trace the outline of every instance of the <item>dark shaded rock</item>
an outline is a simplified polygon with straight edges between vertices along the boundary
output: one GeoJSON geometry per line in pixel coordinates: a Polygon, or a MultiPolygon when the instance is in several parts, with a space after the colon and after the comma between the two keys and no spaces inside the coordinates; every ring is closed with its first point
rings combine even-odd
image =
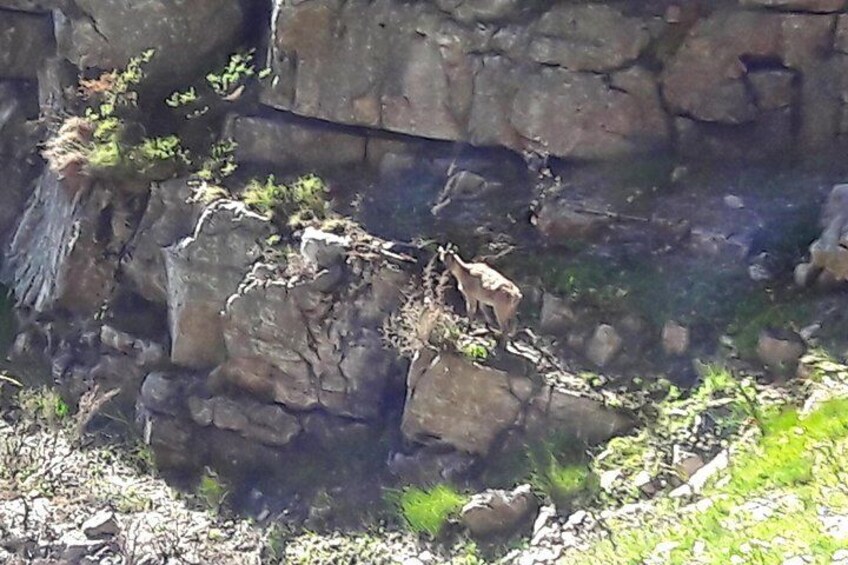
{"type": "Polygon", "coordinates": [[[461,481],[466,476],[478,459],[467,453],[437,446],[435,447],[424,447],[411,454],[397,453],[391,454],[387,463],[389,472],[396,476],[405,484],[412,484],[425,486],[447,482],[461,481]]]}
{"type": "Polygon", "coordinates": [[[49,171],[41,176],[13,235],[3,269],[3,280],[14,288],[16,299],[20,305],[34,308],[38,313],[61,307],[72,313],[93,315],[113,292],[116,284],[117,257],[111,252],[125,245],[132,229],[116,233],[111,229],[105,232],[102,226],[109,226],[114,217],[132,218],[135,212],[133,202],[115,191],[97,185],[91,190],[74,194],[49,171]]]}
{"type": "Polygon", "coordinates": [[[132,58],[149,49],[155,49],[156,55],[146,70],[152,79],[179,83],[180,77],[199,71],[209,71],[214,63],[236,46],[242,32],[244,11],[238,0],[192,0],[176,3],[159,0],[142,0],[129,3],[117,0],[75,0],[76,11],[54,12],[56,33],[59,54],[65,57],[82,69],[94,67],[105,69],[121,68],[132,58]]]}
{"type": "Polygon", "coordinates": [[[194,422],[201,426],[213,426],[219,429],[233,431],[245,438],[272,446],[284,446],[301,432],[301,426],[297,418],[278,406],[270,404],[262,404],[254,401],[217,396],[209,398],[190,397],[188,401],[189,410],[194,422]]]}
{"type": "Polygon", "coordinates": [[[270,224],[265,218],[247,210],[243,204],[231,201],[220,201],[213,204],[202,213],[192,236],[164,249],[167,281],[169,319],[172,339],[171,358],[174,363],[194,368],[213,367],[222,361],[226,354],[221,316],[227,298],[235,293],[249,266],[260,257],[262,245],[271,232],[270,224]]]}
{"type": "Polygon", "coordinates": [[[598,399],[585,396],[558,386],[546,386],[531,400],[527,415],[526,427],[529,435],[543,437],[551,429],[555,429],[574,439],[575,445],[595,445],[627,432],[637,423],[631,415],[607,406],[598,399]]]}
{"type": "Polygon", "coordinates": [[[679,148],[682,155],[691,160],[755,161],[764,161],[796,154],[797,147],[793,143],[793,120],[791,108],[784,108],[759,114],[756,122],[736,125],[701,122],[682,117],[675,119],[674,124],[677,132],[679,148]]]}
{"type": "Polygon", "coordinates": [[[183,385],[180,376],[157,372],[149,374],[145,379],[140,390],[139,401],[148,411],[174,416],[180,416],[183,412],[183,385]]]}
{"type": "Polygon", "coordinates": [[[499,490],[490,490],[474,495],[471,499],[462,509],[460,513],[460,519],[472,535],[479,538],[486,538],[511,534],[522,526],[529,526],[535,518],[539,508],[539,501],[533,493],[530,485],[520,485],[510,492],[499,490]]]}
{"type": "Polygon", "coordinates": [[[366,161],[366,136],[347,133],[326,124],[310,122],[280,113],[279,119],[271,119],[238,116],[231,119],[225,134],[237,143],[236,156],[239,162],[246,162],[321,171],[362,164],[366,161]]]}
{"type": "Polygon", "coordinates": [[[547,292],[543,294],[540,318],[540,329],[544,332],[556,335],[565,335],[577,320],[577,316],[566,300],[553,294],[547,292]]]}
{"type": "Polygon", "coordinates": [[[204,457],[202,444],[194,441],[194,437],[190,422],[164,415],[150,412],[140,405],[136,414],[136,421],[142,431],[144,442],[152,448],[155,454],[157,466],[164,469],[191,468],[197,465],[204,457]]]}
{"type": "Polygon", "coordinates": [[[525,0],[436,0],[437,5],[443,10],[450,12],[453,17],[462,22],[484,22],[501,20],[518,14],[523,10],[533,6],[535,2],[529,2],[525,0]]]}
{"type": "Polygon", "coordinates": [[[0,192],[0,242],[5,243],[5,239],[20,218],[27,198],[32,189],[32,184],[37,176],[38,160],[34,155],[37,140],[26,121],[38,115],[38,110],[34,102],[34,95],[31,89],[24,88],[19,84],[8,82],[0,82],[0,176],[3,180],[0,192]]]}
{"type": "Polygon", "coordinates": [[[193,193],[190,184],[184,179],[176,179],[152,184],[146,210],[132,239],[128,244],[124,255],[121,260],[122,271],[137,292],[146,299],[154,302],[163,303],[167,302],[167,282],[163,249],[192,234],[203,209],[202,204],[190,202],[193,193]]]}
{"type": "Polygon", "coordinates": [[[0,78],[23,79],[35,79],[42,61],[48,57],[53,49],[52,29],[50,19],[44,16],[19,12],[0,10],[0,78]]]}
{"type": "Polygon", "coordinates": [[[326,450],[349,449],[353,446],[360,446],[370,442],[377,442],[374,429],[366,423],[343,418],[320,412],[311,412],[301,418],[301,422],[305,433],[321,447],[326,450]]]}
{"type": "Polygon", "coordinates": [[[309,226],[301,233],[300,254],[310,264],[317,268],[322,269],[337,267],[344,262],[351,242],[349,238],[322,231],[309,226]]]}
{"type": "Polygon", "coordinates": [[[62,6],[66,0],[0,0],[0,8],[19,11],[46,12],[62,6]]]}
{"type": "Polygon", "coordinates": [[[52,56],[45,59],[37,70],[39,108],[43,114],[52,117],[72,114],[78,85],[78,70],[69,62],[62,57],[52,56]]]}
{"type": "Polygon", "coordinates": [[[768,70],[749,74],[748,79],[753,89],[757,106],[762,110],[775,110],[790,107],[794,102],[797,95],[795,85],[797,75],[793,72],[781,70],[768,70]]]}
{"type": "Polygon", "coordinates": [[[81,530],[89,539],[102,539],[111,537],[119,533],[120,528],[114,513],[110,511],[101,511],[87,519],[82,525],[81,530]]]}
{"type": "Polygon", "coordinates": [[[757,355],[762,363],[773,370],[792,372],[797,366],[801,358],[806,351],[806,345],[802,338],[794,332],[783,330],[765,329],[759,336],[757,346],[757,355]]]}

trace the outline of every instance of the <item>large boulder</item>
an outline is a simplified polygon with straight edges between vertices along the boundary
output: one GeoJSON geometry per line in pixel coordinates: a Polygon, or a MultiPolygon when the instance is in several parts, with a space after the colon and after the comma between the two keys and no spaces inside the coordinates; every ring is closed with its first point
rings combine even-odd
{"type": "Polygon", "coordinates": [[[14,10],[18,11],[47,12],[55,8],[59,8],[64,4],[66,0],[0,0],[0,9],[14,10]]]}
{"type": "Polygon", "coordinates": [[[489,538],[496,535],[507,535],[515,531],[522,526],[529,526],[531,521],[535,518],[539,508],[539,501],[533,493],[530,485],[521,485],[510,492],[499,490],[490,490],[474,495],[468,503],[463,506],[460,513],[461,520],[473,536],[481,538],[489,538]]]}
{"type": "Polygon", "coordinates": [[[407,438],[420,443],[439,442],[473,454],[486,455],[501,434],[519,424],[524,404],[529,398],[534,384],[525,376],[514,377],[507,372],[473,363],[468,359],[458,354],[447,352],[437,353],[426,348],[420,352],[410,367],[407,396],[402,422],[402,431],[407,438]]]}
{"type": "Polygon", "coordinates": [[[127,247],[121,263],[123,273],[139,295],[150,301],[164,304],[167,300],[167,282],[163,249],[192,234],[203,209],[201,204],[191,201],[192,189],[186,179],[177,179],[152,184],[146,209],[137,229],[127,247]]]}
{"type": "Polygon", "coordinates": [[[250,265],[260,257],[263,242],[271,233],[270,223],[263,217],[250,211],[241,203],[230,201],[218,201],[207,208],[202,214],[192,235],[164,249],[167,281],[167,302],[172,344],[171,359],[176,364],[194,368],[214,367],[225,358],[223,327],[221,315],[227,298],[234,294],[250,265]]]}
{"type": "Polygon", "coordinates": [[[524,431],[532,437],[544,437],[553,430],[573,439],[576,445],[596,444],[631,429],[635,422],[629,415],[607,406],[601,398],[584,391],[569,390],[538,375],[528,358],[508,353],[495,366],[478,363],[460,354],[447,351],[437,351],[426,348],[419,351],[409,370],[407,385],[407,396],[401,427],[404,436],[414,443],[446,447],[481,456],[486,456],[509,431],[524,431]]]}
{"type": "Polygon", "coordinates": [[[53,48],[52,29],[50,18],[40,15],[0,10],[0,78],[27,79],[31,80],[36,78],[37,72],[42,60],[49,56],[53,48]]]}
{"type": "Polygon", "coordinates": [[[213,426],[219,429],[233,431],[247,439],[275,447],[284,446],[300,433],[302,428],[297,418],[276,405],[264,404],[249,400],[238,400],[227,397],[219,396],[210,398],[190,397],[187,401],[193,421],[201,427],[213,426]]]}
{"type": "Polygon", "coordinates": [[[742,5],[758,6],[782,10],[791,11],[822,13],[840,12],[846,5],[846,0],[742,0],[742,5]]]}
{"type": "Polygon", "coordinates": [[[502,20],[517,15],[523,10],[534,7],[535,2],[529,2],[525,0],[436,0],[436,4],[443,10],[448,11],[457,20],[468,23],[475,22],[484,22],[502,20]]]}
{"type": "Polygon", "coordinates": [[[241,36],[245,15],[243,3],[236,0],[186,0],[179,2],[160,0],[142,0],[131,2],[120,0],[74,0],[75,10],[54,11],[55,26],[59,53],[83,69],[92,67],[105,69],[122,68],[129,59],[148,49],[155,49],[156,58],[147,68],[149,74],[167,82],[178,82],[182,76],[199,71],[206,71],[211,64],[236,46],[241,36]]]}
{"type": "Polygon", "coordinates": [[[802,263],[796,269],[796,282],[803,286],[811,283],[819,274],[823,272],[836,281],[843,281],[848,280],[848,219],[848,184],[841,184],[833,187],[822,212],[820,223],[822,231],[819,237],[809,246],[810,258],[809,263],[802,263]]]}
{"type": "Polygon", "coordinates": [[[360,419],[377,419],[386,388],[401,373],[391,353],[384,348],[379,331],[384,319],[397,307],[406,275],[389,265],[381,266],[355,259],[353,265],[335,265],[314,274],[274,280],[263,275],[263,266],[258,264],[227,304],[224,325],[228,360],[216,370],[215,378],[296,410],[308,410],[319,407],[333,414],[360,419]]]}

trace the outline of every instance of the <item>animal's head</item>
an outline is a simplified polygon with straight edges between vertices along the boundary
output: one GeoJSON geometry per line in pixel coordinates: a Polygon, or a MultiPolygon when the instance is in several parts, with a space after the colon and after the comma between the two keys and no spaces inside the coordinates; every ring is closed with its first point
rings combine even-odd
{"type": "Polygon", "coordinates": [[[438,256],[440,261],[448,268],[452,267],[455,263],[457,258],[455,249],[449,244],[445,246],[439,246],[438,251],[438,256]]]}

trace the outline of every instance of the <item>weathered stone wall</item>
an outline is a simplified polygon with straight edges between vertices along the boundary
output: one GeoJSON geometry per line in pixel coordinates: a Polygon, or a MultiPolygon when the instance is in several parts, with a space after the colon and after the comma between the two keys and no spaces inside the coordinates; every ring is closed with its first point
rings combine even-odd
{"type": "MultiPolygon", "coordinates": [[[[261,95],[264,104],[322,122],[313,133],[307,124],[295,124],[247,134],[244,129],[264,125],[242,120],[234,121],[234,134],[253,141],[243,149],[254,158],[267,158],[269,141],[300,148],[300,162],[349,164],[368,161],[368,130],[398,133],[415,137],[536,151],[566,158],[605,159],[667,148],[689,156],[761,158],[819,154],[843,140],[848,16],[843,1],[611,1],[593,3],[476,1],[402,1],[273,0],[272,28],[258,34],[269,37],[268,64],[274,72],[261,95]],[[366,130],[333,132],[333,124],[360,126],[366,130]]],[[[153,0],[131,4],[79,1],[57,2],[10,1],[0,4],[0,78],[35,80],[41,63],[54,51],[80,68],[113,68],[146,48],[157,49],[150,71],[158,80],[170,84],[207,70],[261,22],[247,21],[253,3],[234,0],[172,4],[153,0]]]]}
{"type": "Polygon", "coordinates": [[[426,137],[544,152],[562,157],[600,159],[671,146],[685,153],[702,155],[705,147],[719,156],[770,157],[795,149],[810,155],[828,148],[841,139],[845,66],[843,2],[715,2],[646,3],[639,9],[629,2],[570,3],[444,2],[341,2],[337,0],[276,1],[271,61],[276,77],[264,96],[265,103],[305,116],[426,137]]]}

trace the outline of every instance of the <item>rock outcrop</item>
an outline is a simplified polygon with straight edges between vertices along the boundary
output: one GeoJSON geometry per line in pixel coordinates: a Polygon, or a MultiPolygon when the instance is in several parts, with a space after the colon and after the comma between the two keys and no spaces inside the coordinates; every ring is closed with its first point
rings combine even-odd
{"type": "Polygon", "coordinates": [[[571,436],[578,443],[598,443],[628,430],[633,423],[628,416],[606,406],[601,399],[563,390],[558,386],[545,383],[525,359],[510,356],[509,365],[515,365],[509,370],[479,364],[457,353],[432,351],[426,348],[420,352],[410,367],[407,385],[407,397],[401,427],[407,439],[423,444],[448,445],[458,450],[481,456],[487,455],[500,437],[508,431],[529,430],[532,435],[554,429],[571,436]]]}
{"type": "Polygon", "coordinates": [[[118,254],[132,233],[131,227],[124,224],[135,216],[134,201],[99,185],[84,193],[73,194],[52,172],[47,171],[40,178],[12,237],[3,270],[3,279],[13,290],[19,304],[41,312],[53,309],[63,309],[75,313],[93,315],[113,293],[116,283],[115,275],[118,267],[118,254]],[[122,223],[121,229],[114,229],[116,223],[122,223]]]}
{"type": "Polygon", "coordinates": [[[539,501],[533,493],[529,485],[522,485],[510,492],[499,490],[491,490],[475,495],[462,509],[460,515],[463,523],[475,537],[484,538],[490,538],[496,535],[506,535],[525,525],[529,526],[529,522],[535,519],[539,506],[539,501]]]}
{"type": "Polygon", "coordinates": [[[270,224],[265,218],[247,210],[243,204],[232,201],[218,201],[203,212],[192,235],[169,247],[164,251],[168,293],[167,300],[172,341],[171,358],[175,364],[195,368],[212,368],[223,360],[225,355],[224,337],[221,313],[227,300],[236,290],[249,266],[259,258],[263,242],[271,233],[270,224]]]}
{"type": "Polygon", "coordinates": [[[823,273],[832,280],[841,281],[848,280],[848,228],[848,185],[842,184],[833,187],[822,212],[820,223],[822,230],[820,237],[811,244],[809,250],[811,260],[807,263],[801,263],[796,268],[796,282],[802,286],[808,285],[823,273]]]}
{"type": "Polygon", "coordinates": [[[221,378],[295,410],[309,410],[319,407],[330,413],[353,418],[373,420],[378,417],[385,389],[402,374],[393,355],[383,347],[379,331],[383,321],[397,306],[407,275],[391,265],[377,266],[352,258],[349,264],[336,265],[335,270],[323,269],[313,276],[277,279],[268,276],[266,267],[259,265],[249,274],[236,293],[227,302],[223,325],[225,337],[227,360],[217,371],[221,378]]]}
{"type": "Polygon", "coordinates": [[[181,75],[205,71],[238,43],[241,36],[245,13],[239,0],[193,0],[177,3],[160,0],[142,0],[130,3],[110,0],[73,0],[73,8],[54,12],[58,53],[82,69],[93,68],[110,69],[123,67],[128,60],[148,49],[154,49],[157,55],[147,71],[156,79],[174,84],[181,75]]]}
{"type": "Polygon", "coordinates": [[[190,184],[184,179],[178,179],[152,184],[146,209],[138,226],[123,256],[121,265],[123,272],[131,282],[135,291],[150,302],[167,303],[167,280],[164,256],[162,250],[191,235],[203,209],[202,205],[190,201],[193,194],[190,184]]]}

